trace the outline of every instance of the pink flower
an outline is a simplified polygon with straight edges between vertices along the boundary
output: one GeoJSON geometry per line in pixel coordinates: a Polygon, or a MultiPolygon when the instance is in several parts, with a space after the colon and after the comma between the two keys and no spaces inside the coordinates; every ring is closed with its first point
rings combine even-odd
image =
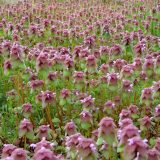
{"type": "Polygon", "coordinates": [[[31,133],[33,133],[33,126],[31,122],[27,119],[23,119],[20,123],[19,130],[19,136],[20,138],[24,136],[25,134],[27,136],[31,133]]]}
{"type": "Polygon", "coordinates": [[[160,120],[160,104],[158,105],[157,105],[155,109],[154,116],[155,120],[158,121],[160,120]]]}
{"type": "Polygon", "coordinates": [[[121,133],[120,131],[118,136],[120,140],[119,145],[126,144],[128,140],[128,139],[132,138],[136,136],[139,136],[139,132],[137,127],[132,124],[128,125],[121,130],[121,133]]]}
{"type": "Polygon", "coordinates": [[[145,88],[142,90],[141,97],[141,101],[145,103],[147,105],[149,105],[151,102],[153,98],[153,89],[151,88],[145,88]]]}
{"type": "Polygon", "coordinates": [[[111,114],[115,107],[115,103],[110,100],[108,100],[104,105],[104,110],[103,108],[104,113],[105,111],[109,114],[111,114]]]}
{"type": "Polygon", "coordinates": [[[158,82],[153,82],[153,84],[152,89],[153,87],[153,92],[158,94],[160,91],[160,81],[156,81],[158,82]]]}
{"type": "Polygon", "coordinates": [[[45,148],[51,150],[53,149],[53,144],[46,140],[45,137],[43,137],[40,142],[39,142],[35,144],[31,144],[31,147],[35,148],[34,149],[35,154],[38,150],[39,151],[41,148],[45,148]]]}
{"type": "Polygon", "coordinates": [[[115,46],[111,47],[110,52],[111,55],[118,55],[122,53],[122,50],[121,46],[117,45],[113,45],[115,46]]]}
{"type": "Polygon", "coordinates": [[[48,91],[41,91],[41,93],[36,96],[38,97],[36,97],[38,101],[42,102],[42,106],[44,109],[47,105],[48,104],[54,102],[55,102],[56,98],[55,100],[56,96],[56,93],[52,92],[47,90],[48,91]]]}
{"type": "Polygon", "coordinates": [[[99,137],[102,137],[109,145],[111,142],[109,139],[113,140],[112,141],[112,145],[113,143],[116,139],[116,126],[112,118],[108,117],[103,117],[105,118],[102,118],[99,124],[99,130],[98,128],[99,133],[99,137]]]}
{"type": "Polygon", "coordinates": [[[80,71],[75,71],[73,75],[74,79],[74,83],[77,83],[85,81],[84,80],[84,76],[85,76],[84,72],[80,71]]]}
{"type": "Polygon", "coordinates": [[[4,144],[4,146],[2,152],[2,158],[7,158],[5,157],[11,156],[12,153],[17,147],[11,144],[4,144]]]}
{"type": "Polygon", "coordinates": [[[86,45],[90,47],[93,46],[93,45],[95,41],[95,37],[93,36],[89,36],[85,38],[84,43],[86,45]]]}
{"type": "Polygon", "coordinates": [[[138,107],[135,105],[131,104],[128,109],[129,110],[131,114],[137,114],[138,111],[138,107]]]}
{"type": "Polygon", "coordinates": [[[108,64],[105,64],[105,63],[100,66],[100,71],[105,74],[107,73],[109,68],[108,64]]]}
{"type": "Polygon", "coordinates": [[[26,118],[30,116],[32,112],[32,105],[29,103],[25,103],[24,105],[23,103],[22,110],[22,111],[24,115],[26,118]]]}
{"type": "Polygon", "coordinates": [[[79,137],[78,140],[79,142],[77,146],[78,156],[80,159],[83,159],[91,157],[96,157],[97,153],[97,150],[95,145],[92,139],[88,138],[79,137]]]}
{"type": "Polygon", "coordinates": [[[131,81],[129,80],[122,80],[122,88],[124,91],[131,92],[133,89],[133,85],[131,81]]]}
{"type": "Polygon", "coordinates": [[[143,129],[147,130],[149,130],[147,129],[151,127],[151,118],[147,116],[144,117],[140,119],[139,118],[140,124],[140,125],[141,130],[145,130],[143,129]]]}
{"type": "Polygon", "coordinates": [[[54,33],[56,32],[57,28],[55,25],[52,25],[51,28],[51,32],[54,33]]]}
{"type": "Polygon", "coordinates": [[[47,67],[48,67],[49,63],[48,59],[49,57],[48,58],[48,53],[44,52],[41,52],[38,56],[36,60],[36,69],[38,72],[40,68],[41,69],[47,67]]]}
{"type": "Polygon", "coordinates": [[[147,76],[146,72],[142,71],[140,74],[140,78],[143,80],[147,80],[148,79],[147,76]]]}
{"type": "Polygon", "coordinates": [[[107,79],[108,85],[113,85],[113,86],[117,85],[119,78],[119,74],[117,73],[107,73],[107,79]]]}
{"type": "Polygon", "coordinates": [[[138,43],[138,44],[134,46],[134,52],[135,52],[137,56],[141,56],[142,55],[145,48],[145,45],[141,43],[138,43]]]}
{"type": "Polygon", "coordinates": [[[47,138],[49,134],[49,128],[50,130],[49,125],[41,125],[38,130],[38,135],[39,139],[42,139],[43,137],[47,138]]]}
{"type": "Polygon", "coordinates": [[[88,55],[86,58],[87,63],[87,67],[89,71],[97,69],[95,68],[96,66],[96,59],[94,55],[88,55]]]}
{"type": "Polygon", "coordinates": [[[123,152],[124,159],[129,160],[131,160],[137,156],[137,152],[138,153],[138,157],[140,157],[146,159],[147,157],[148,146],[146,142],[146,140],[142,140],[139,136],[138,136],[128,139],[128,141],[124,149],[124,154],[123,152]]]}
{"type": "Polygon", "coordinates": [[[55,72],[49,72],[48,77],[47,78],[51,81],[55,80],[58,76],[58,72],[57,71],[55,72]]]}
{"type": "Polygon", "coordinates": [[[4,67],[4,72],[6,76],[7,72],[7,71],[12,69],[12,64],[10,60],[8,59],[9,60],[5,60],[3,67],[4,67]]]}
{"type": "Polygon", "coordinates": [[[2,43],[3,51],[6,52],[6,51],[9,52],[11,48],[11,42],[8,40],[4,40],[2,43]]]}
{"type": "Polygon", "coordinates": [[[82,104],[84,108],[92,107],[94,104],[94,102],[95,98],[92,98],[91,95],[90,96],[83,98],[85,99],[80,100],[80,101],[82,104]]]}
{"type": "Polygon", "coordinates": [[[27,156],[26,151],[20,148],[18,148],[16,149],[12,152],[11,158],[12,156],[13,160],[27,160],[27,156]]]}
{"type": "Polygon", "coordinates": [[[64,99],[68,98],[70,94],[70,90],[66,89],[62,89],[61,92],[61,97],[64,99]]]}
{"type": "Polygon", "coordinates": [[[81,122],[91,122],[92,118],[92,114],[88,111],[85,111],[85,110],[80,113],[80,118],[81,122]]]}
{"type": "Polygon", "coordinates": [[[158,138],[156,139],[156,143],[154,147],[160,154],[160,138],[158,138]]]}
{"type": "Polygon", "coordinates": [[[130,116],[130,111],[126,109],[122,109],[120,115],[119,113],[120,120],[121,122],[121,120],[126,118],[130,118],[131,114],[130,116]]]}
{"type": "Polygon", "coordinates": [[[58,159],[51,150],[47,149],[43,147],[40,149],[34,154],[33,159],[34,160],[45,160],[43,159],[50,160],[58,160],[58,159]]]}
{"type": "Polygon", "coordinates": [[[148,160],[159,160],[160,158],[160,154],[154,147],[153,149],[149,149],[148,152],[148,160]]]}
{"type": "Polygon", "coordinates": [[[29,81],[29,86],[30,86],[32,90],[34,90],[38,88],[42,88],[44,85],[44,81],[42,80],[35,79],[37,80],[33,80],[29,81]]]}
{"type": "Polygon", "coordinates": [[[122,129],[126,127],[127,126],[132,124],[133,126],[133,121],[129,118],[124,118],[126,119],[122,119],[119,123],[120,128],[122,129]]]}
{"type": "Polygon", "coordinates": [[[135,70],[139,70],[139,72],[142,68],[142,62],[141,58],[137,58],[139,57],[135,58],[133,63],[135,68],[135,70]]]}
{"type": "Polygon", "coordinates": [[[125,79],[131,78],[134,71],[134,65],[124,65],[121,70],[121,78],[127,78],[125,79]]]}
{"type": "Polygon", "coordinates": [[[155,68],[157,68],[157,70],[160,66],[160,56],[159,54],[156,58],[155,63],[155,68]]]}
{"type": "Polygon", "coordinates": [[[150,58],[145,58],[145,60],[143,66],[143,70],[147,72],[145,73],[147,73],[151,74],[149,72],[153,73],[154,69],[154,60],[151,56],[150,58]]]}
{"type": "Polygon", "coordinates": [[[11,48],[10,54],[13,59],[16,60],[22,60],[23,56],[23,50],[22,46],[16,43],[15,42],[11,48]]]}
{"type": "Polygon", "coordinates": [[[70,136],[75,134],[76,132],[76,126],[74,122],[72,121],[70,122],[69,122],[65,125],[65,129],[66,133],[70,136]]]}
{"type": "Polygon", "coordinates": [[[122,67],[126,65],[128,63],[124,60],[122,59],[118,59],[114,61],[113,65],[115,69],[115,70],[119,72],[122,68],[122,67]]]}
{"type": "Polygon", "coordinates": [[[66,146],[67,146],[69,150],[75,151],[76,150],[76,146],[77,146],[79,142],[78,138],[82,137],[83,136],[79,133],[75,133],[77,134],[74,134],[68,137],[66,137],[66,146]]]}

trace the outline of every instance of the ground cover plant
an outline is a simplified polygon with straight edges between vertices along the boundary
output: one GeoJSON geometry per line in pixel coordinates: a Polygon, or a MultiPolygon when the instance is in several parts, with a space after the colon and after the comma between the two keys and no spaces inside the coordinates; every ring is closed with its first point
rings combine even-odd
{"type": "Polygon", "coordinates": [[[0,5],[0,159],[5,160],[122,160],[160,160],[160,43],[160,5],[157,0],[105,0],[46,0],[38,1],[26,0],[12,3],[4,3],[0,5]]]}

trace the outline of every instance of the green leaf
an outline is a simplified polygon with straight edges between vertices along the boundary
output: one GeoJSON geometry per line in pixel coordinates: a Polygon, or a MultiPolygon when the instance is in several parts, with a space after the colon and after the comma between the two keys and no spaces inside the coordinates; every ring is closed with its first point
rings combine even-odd
{"type": "Polygon", "coordinates": [[[28,132],[27,134],[26,132],[26,137],[31,140],[35,139],[34,138],[34,133],[32,132],[28,132]]]}
{"type": "Polygon", "coordinates": [[[154,138],[150,138],[149,142],[151,146],[154,146],[156,142],[156,139],[154,138]]]}
{"type": "Polygon", "coordinates": [[[96,143],[98,146],[103,144],[103,138],[101,137],[99,137],[96,143]]]}
{"type": "Polygon", "coordinates": [[[66,100],[64,99],[60,99],[60,105],[63,106],[66,104],[66,100]]]}
{"type": "Polygon", "coordinates": [[[136,119],[140,117],[136,114],[133,114],[132,117],[134,119],[136,119]]]}
{"type": "Polygon", "coordinates": [[[52,122],[57,123],[61,122],[60,121],[59,119],[55,117],[56,118],[52,119],[52,122]]]}
{"type": "Polygon", "coordinates": [[[121,146],[117,148],[117,152],[119,153],[123,152],[124,148],[124,146],[121,146]]]}
{"type": "Polygon", "coordinates": [[[89,123],[81,123],[81,127],[84,129],[88,130],[91,126],[91,124],[89,123]]]}

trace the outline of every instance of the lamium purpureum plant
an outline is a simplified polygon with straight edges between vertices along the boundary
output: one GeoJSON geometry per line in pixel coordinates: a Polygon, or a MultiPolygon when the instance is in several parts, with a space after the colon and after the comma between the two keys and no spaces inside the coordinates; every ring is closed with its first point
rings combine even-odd
{"type": "Polygon", "coordinates": [[[160,131],[159,127],[160,113],[159,101],[160,89],[159,81],[160,77],[160,33],[159,29],[160,7],[158,0],[151,0],[143,1],[135,0],[107,1],[108,3],[100,0],[58,1],[41,1],[32,0],[28,1],[20,1],[13,4],[0,4],[0,107],[0,151],[1,159],[10,160],[42,160],[46,159],[51,160],[57,159],[62,160],[66,159],[77,160],[100,160],[98,159],[116,160],[120,159],[127,160],[160,160],[160,143],[159,141],[160,131]]]}

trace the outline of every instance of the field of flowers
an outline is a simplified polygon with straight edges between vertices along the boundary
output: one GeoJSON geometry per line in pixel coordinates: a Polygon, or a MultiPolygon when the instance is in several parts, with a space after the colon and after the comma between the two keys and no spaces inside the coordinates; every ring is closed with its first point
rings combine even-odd
{"type": "Polygon", "coordinates": [[[0,4],[0,159],[5,160],[160,160],[160,3],[156,0],[25,0],[10,4],[0,4]]]}

